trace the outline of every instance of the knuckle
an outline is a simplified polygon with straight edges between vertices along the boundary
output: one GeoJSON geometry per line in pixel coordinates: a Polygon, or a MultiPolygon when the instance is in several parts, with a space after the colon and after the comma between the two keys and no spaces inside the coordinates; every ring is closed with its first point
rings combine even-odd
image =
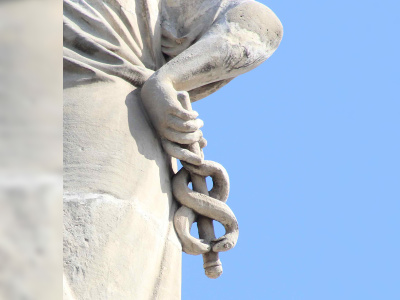
{"type": "Polygon", "coordinates": [[[196,118],[199,116],[199,113],[196,111],[193,110],[191,111],[195,119],[196,118]]]}
{"type": "Polygon", "coordinates": [[[189,113],[185,111],[179,111],[179,118],[183,119],[184,121],[188,121],[192,119],[189,113]]]}
{"type": "Polygon", "coordinates": [[[186,99],[189,98],[189,93],[185,91],[179,91],[178,93],[178,97],[182,99],[186,99]]]}
{"type": "Polygon", "coordinates": [[[190,130],[194,131],[198,129],[198,128],[197,124],[193,121],[187,121],[183,123],[183,128],[187,130],[190,130]]]}
{"type": "Polygon", "coordinates": [[[183,136],[182,140],[187,144],[193,143],[197,141],[197,139],[195,135],[193,134],[187,134],[183,136]]]}

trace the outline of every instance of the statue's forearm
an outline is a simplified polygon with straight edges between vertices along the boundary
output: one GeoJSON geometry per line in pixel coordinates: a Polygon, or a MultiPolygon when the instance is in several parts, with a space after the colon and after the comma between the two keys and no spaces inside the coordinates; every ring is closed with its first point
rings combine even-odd
{"type": "Polygon", "coordinates": [[[179,94],[188,92],[195,96],[193,100],[197,100],[211,93],[237,76],[251,70],[263,62],[275,51],[279,44],[283,33],[280,21],[271,10],[261,4],[252,1],[243,3],[229,10],[225,15],[215,22],[211,29],[192,45],[158,70],[147,80],[142,89],[142,101],[149,116],[163,141],[165,150],[172,156],[194,164],[200,164],[200,158],[193,155],[179,145],[186,144],[186,145],[202,140],[202,132],[198,129],[202,126],[202,122],[195,123],[196,113],[185,111],[178,100],[179,94]]]}
{"type": "Polygon", "coordinates": [[[191,102],[194,102],[202,99],[206,97],[215,92],[230,82],[234,78],[230,78],[228,79],[222,80],[205,85],[194,89],[189,91],[188,90],[191,102]]]}

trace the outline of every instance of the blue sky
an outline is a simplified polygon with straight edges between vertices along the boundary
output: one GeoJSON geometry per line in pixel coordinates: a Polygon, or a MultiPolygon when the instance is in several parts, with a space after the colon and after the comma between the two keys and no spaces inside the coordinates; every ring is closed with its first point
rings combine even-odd
{"type": "MultiPolygon", "coordinates": [[[[184,300],[209,299],[338,300],[400,300],[400,141],[399,137],[400,115],[399,1],[334,1],[261,1],[272,9],[282,21],[285,31],[283,40],[277,52],[264,64],[251,72],[241,76],[213,95],[193,105],[205,122],[203,132],[209,143],[204,152],[207,159],[217,161],[227,169],[231,180],[231,193],[228,202],[239,220],[240,234],[238,244],[233,250],[220,254],[225,273],[217,280],[205,278],[201,256],[183,255],[182,296],[184,300]]],[[[218,234],[223,235],[222,226],[217,226],[218,234]]]]}

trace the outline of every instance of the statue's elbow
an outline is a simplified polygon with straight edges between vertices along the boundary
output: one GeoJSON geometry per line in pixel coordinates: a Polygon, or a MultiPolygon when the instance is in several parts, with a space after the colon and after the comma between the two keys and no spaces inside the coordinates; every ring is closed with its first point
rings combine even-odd
{"type": "Polygon", "coordinates": [[[274,50],[276,50],[280,44],[282,40],[283,36],[283,26],[281,22],[278,17],[274,14],[272,15],[275,17],[271,17],[271,19],[268,25],[267,26],[265,34],[266,34],[266,39],[270,41],[269,42],[274,50]]]}
{"type": "Polygon", "coordinates": [[[278,48],[283,36],[283,27],[281,22],[272,10],[260,3],[253,1],[245,2],[239,5],[228,12],[227,17],[228,22],[238,23],[241,28],[258,36],[265,51],[268,52],[267,56],[269,56],[278,48]]]}

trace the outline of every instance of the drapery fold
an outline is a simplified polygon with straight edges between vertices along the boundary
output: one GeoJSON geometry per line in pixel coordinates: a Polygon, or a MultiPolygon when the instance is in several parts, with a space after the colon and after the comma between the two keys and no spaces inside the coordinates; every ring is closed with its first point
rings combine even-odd
{"type": "Polygon", "coordinates": [[[141,87],[148,77],[165,63],[161,50],[160,3],[154,0],[135,0],[131,1],[115,0],[98,1],[94,0],[64,0],[64,74],[71,79],[65,78],[65,88],[95,80],[104,80],[110,76],[117,76],[127,81],[136,87],[141,87]]]}

